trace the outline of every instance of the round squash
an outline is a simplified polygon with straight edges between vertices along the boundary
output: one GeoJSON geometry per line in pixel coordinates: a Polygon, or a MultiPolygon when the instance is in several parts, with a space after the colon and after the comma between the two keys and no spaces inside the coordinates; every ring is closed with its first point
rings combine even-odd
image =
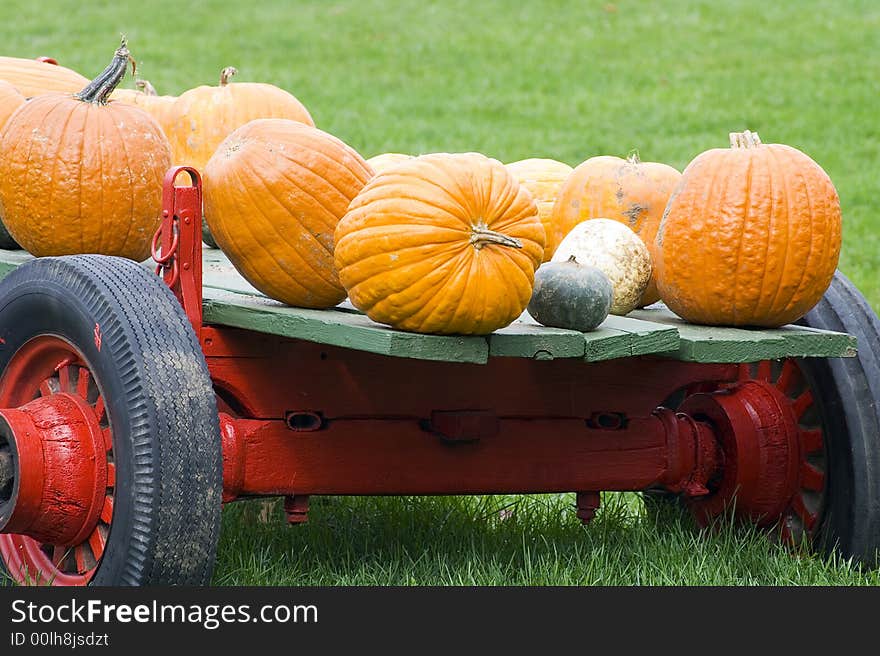
{"type": "Polygon", "coordinates": [[[289,305],[312,308],[326,308],[338,304],[346,295],[333,266],[333,239],[336,226],[351,201],[372,176],[372,171],[357,152],[334,136],[305,124],[285,119],[259,119],[250,122],[235,131],[225,140],[208,162],[204,178],[204,215],[216,242],[244,278],[266,295],[289,305]]]}
{"type": "Polygon", "coordinates": [[[582,264],[596,267],[603,271],[611,282],[614,292],[610,314],[624,316],[637,307],[651,278],[652,264],[647,247],[633,231],[618,221],[600,218],[585,221],[577,225],[562,241],[553,256],[552,262],[566,262],[572,255],[582,264]]]}
{"type": "Polygon", "coordinates": [[[579,264],[573,254],[565,262],[551,262],[543,264],[536,272],[533,294],[527,309],[530,316],[543,325],[587,332],[595,329],[606,319],[610,311],[613,299],[613,288],[607,276],[599,268],[579,264]]]}
{"type": "Polygon", "coordinates": [[[117,89],[110,96],[110,100],[117,100],[138,106],[152,116],[167,135],[175,118],[175,106],[177,96],[159,95],[153,85],[148,80],[136,80],[136,89],[117,89]]]}
{"type": "Polygon", "coordinates": [[[664,301],[677,314],[690,322],[715,325],[777,327],[797,320],[812,308],[826,292],[837,266],[841,245],[841,212],[837,192],[825,171],[805,153],[784,144],[762,144],[756,133],[731,133],[731,148],[706,150],[689,164],[663,218],[658,235],[657,282],[664,301]]]}
{"type": "MultiPolygon", "coordinates": [[[[25,97],[19,93],[17,89],[9,83],[0,79],[0,130],[15,111],[26,102],[25,97]]],[[[18,249],[20,247],[10,234],[1,221],[0,223],[0,249],[18,249]]]]}
{"type": "Polygon", "coordinates": [[[116,255],[142,261],[149,255],[151,238],[159,225],[163,176],[170,165],[170,147],[160,128],[151,117],[140,109],[123,103],[106,103],[106,98],[124,75],[130,57],[123,41],[108,68],[76,95],[48,94],[31,99],[8,120],[0,134],[0,216],[11,234],[22,246],[36,256],[87,253],[116,255]]]}
{"type": "Polygon", "coordinates": [[[175,164],[186,164],[202,170],[219,145],[230,133],[252,120],[262,118],[286,118],[314,127],[314,122],[306,108],[291,94],[271,84],[257,83],[230,83],[230,79],[236,72],[236,68],[228,67],[221,72],[219,87],[200,86],[185,92],[176,100],[167,131],[175,164]]]}
{"type": "Polygon", "coordinates": [[[0,57],[0,79],[8,82],[18,89],[21,94],[27,98],[55,92],[62,93],[76,93],[89,84],[89,80],[75,71],[56,64],[36,60],[11,57],[0,57]]]}
{"type": "Polygon", "coordinates": [[[398,165],[374,177],[356,197],[336,229],[336,267],[352,303],[373,320],[413,332],[444,334],[487,334],[510,323],[522,313],[531,298],[534,272],[542,260],[545,236],[533,199],[500,162],[476,153],[452,154],[428,154],[398,165]]]}
{"type": "Polygon", "coordinates": [[[552,222],[553,210],[559,191],[565,181],[573,171],[572,167],[567,164],[552,159],[530,158],[507,164],[507,168],[514,176],[532,195],[538,208],[539,217],[545,228],[546,241],[543,262],[549,261],[558,242],[554,241],[555,233],[552,222]]]}
{"type": "MultiPolygon", "coordinates": [[[[585,220],[599,217],[613,219],[623,223],[641,237],[654,259],[655,237],[667,203],[682,175],[673,167],[660,163],[642,162],[636,154],[627,159],[611,156],[600,156],[591,158],[577,166],[560,191],[554,212],[553,222],[557,244],[576,225],[585,220]]],[[[653,277],[638,306],[650,305],[660,299],[653,277]]]]}
{"type": "Polygon", "coordinates": [[[412,155],[397,153],[383,153],[370,158],[366,160],[372,169],[377,174],[400,163],[413,159],[412,155]]]}

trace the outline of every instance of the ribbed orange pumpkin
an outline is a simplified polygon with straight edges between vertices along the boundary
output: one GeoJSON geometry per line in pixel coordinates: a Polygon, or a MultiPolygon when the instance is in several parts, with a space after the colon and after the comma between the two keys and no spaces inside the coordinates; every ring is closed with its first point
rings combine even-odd
{"type": "Polygon", "coordinates": [[[414,156],[400,153],[383,153],[370,158],[366,160],[376,175],[377,174],[400,163],[413,159],[414,156]]]}
{"type": "Polygon", "coordinates": [[[68,93],[75,93],[81,90],[89,83],[88,79],[73,70],[57,65],[35,60],[12,57],[0,57],[0,79],[8,82],[18,89],[21,94],[27,98],[53,92],[68,93]]]}
{"type": "Polygon", "coordinates": [[[756,133],[731,134],[731,149],[713,149],[701,154],[689,164],[662,220],[658,236],[657,280],[661,295],[670,308],[688,321],[705,324],[778,327],[799,319],[819,301],[831,282],[838,260],[841,244],[841,215],[838,196],[829,176],[809,157],[795,148],[778,144],[762,145],[756,133]]]}
{"type": "MultiPolygon", "coordinates": [[[[13,113],[21,106],[25,104],[26,100],[24,96],[18,92],[16,88],[7,82],[0,80],[0,130],[13,113]]],[[[0,248],[5,249],[15,249],[20,247],[8,232],[4,225],[0,221],[0,248]]]]}
{"type": "Polygon", "coordinates": [[[148,80],[137,80],[136,85],[137,89],[118,89],[111,94],[110,99],[117,100],[138,106],[153,117],[167,135],[172,124],[175,119],[175,108],[176,96],[160,95],[148,80]]]}
{"type": "Polygon", "coordinates": [[[219,145],[230,133],[252,120],[262,118],[285,118],[313,126],[314,122],[306,108],[291,94],[271,84],[257,83],[230,83],[229,79],[236,73],[236,68],[228,67],[221,72],[220,85],[216,87],[200,86],[182,93],[175,104],[167,130],[175,164],[187,164],[202,170],[219,145]]]}
{"type": "Polygon", "coordinates": [[[351,201],[372,175],[372,171],[358,153],[335,137],[313,127],[285,119],[260,119],[252,121],[235,131],[222,143],[208,163],[205,172],[204,207],[205,218],[217,243],[243,277],[266,295],[290,305],[313,308],[331,307],[346,297],[333,265],[333,237],[336,226],[351,201]]]}
{"type": "MultiPolygon", "coordinates": [[[[682,174],[673,167],[661,163],[641,162],[636,154],[627,159],[611,156],[593,157],[578,165],[559,191],[552,221],[555,231],[556,246],[579,222],[594,218],[608,218],[624,223],[642,238],[654,260],[656,256],[654,243],[657,231],[667,203],[682,174]]],[[[660,300],[654,275],[638,305],[648,305],[660,300]]]]}
{"type": "Polygon", "coordinates": [[[510,323],[524,311],[531,297],[535,270],[542,261],[545,237],[533,198],[500,162],[475,153],[425,155],[399,165],[374,177],[354,200],[336,229],[336,267],[353,304],[375,321],[413,332],[448,334],[487,334],[510,323]]]}
{"type": "Polygon", "coordinates": [[[0,128],[2,128],[8,118],[22,105],[26,102],[25,97],[10,83],[0,80],[0,128]]]}
{"type": "Polygon", "coordinates": [[[526,187],[532,195],[537,205],[539,216],[545,228],[546,240],[543,261],[549,261],[559,243],[554,241],[553,216],[553,211],[559,191],[572,172],[572,167],[567,164],[551,159],[531,158],[507,164],[508,169],[520,183],[526,187]]]}
{"type": "Polygon", "coordinates": [[[141,260],[148,257],[150,242],[160,218],[162,179],[170,164],[170,147],[156,122],[139,108],[116,102],[105,104],[105,99],[124,75],[128,61],[128,51],[123,42],[108,68],[76,96],[49,94],[31,99],[9,119],[0,134],[0,216],[11,234],[26,249],[36,256],[87,253],[115,255],[141,260]]]}

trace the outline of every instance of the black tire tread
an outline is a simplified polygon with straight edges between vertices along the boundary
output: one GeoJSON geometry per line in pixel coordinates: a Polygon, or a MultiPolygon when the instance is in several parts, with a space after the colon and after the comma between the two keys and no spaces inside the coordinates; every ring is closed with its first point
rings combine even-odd
{"type": "MultiPolygon", "coordinates": [[[[18,268],[2,282],[3,298],[29,287],[51,287],[82,300],[102,329],[104,349],[109,349],[115,368],[119,372],[130,423],[133,510],[132,533],[121,570],[108,580],[100,566],[93,583],[116,585],[203,585],[210,582],[219,533],[222,486],[222,469],[218,417],[208,369],[193,329],[175,297],[159,278],[130,260],[105,256],[79,255],[54,258],[39,258],[18,268]]],[[[114,536],[112,530],[106,560],[114,536]]]]}

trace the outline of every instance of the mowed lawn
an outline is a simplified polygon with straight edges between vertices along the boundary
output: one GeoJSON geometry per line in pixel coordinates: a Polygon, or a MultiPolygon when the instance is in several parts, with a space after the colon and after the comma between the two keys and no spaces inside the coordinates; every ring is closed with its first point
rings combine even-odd
{"type": "MultiPolygon", "coordinates": [[[[875,0],[701,1],[509,1],[459,0],[442,2],[361,0],[244,3],[158,0],[104,3],[4,0],[0,8],[4,37],[1,54],[28,57],[49,55],[90,77],[105,67],[123,32],[142,75],[162,93],[177,94],[197,84],[216,84],[221,67],[237,66],[238,81],[269,81],[289,90],[308,106],[318,125],[369,156],[383,152],[479,151],[506,162],[532,156],[554,157],[574,165],[593,155],[639,152],[643,160],[663,161],[681,169],[703,149],[726,146],[729,131],[757,130],[765,142],[789,143],[809,153],[834,179],[844,210],[844,245],[840,267],[880,309],[880,222],[878,218],[880,133],[877,111],[880,83],[880,4],[875,0]]],[[[608,494],[597,519],[586,528],[575,518],[572,495],[475,498],[315,498],[310,523],[286,529],[279,505],[252,502],[226,508],[215,583],[229,584],[878,584],[878,575],[838,561],[781,548],[751,529],[723,524],[701,533],[680,513],[647,514],[637,494],[608,494]]]]}

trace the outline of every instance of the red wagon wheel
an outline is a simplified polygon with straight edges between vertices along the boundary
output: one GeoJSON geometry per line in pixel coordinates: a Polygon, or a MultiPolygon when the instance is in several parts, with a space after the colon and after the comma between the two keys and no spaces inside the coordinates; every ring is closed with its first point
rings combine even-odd
{"type": "MultiPolygon", "coordinates": [[[[780,538],[793,543],[809,542],[823,550],[875,566],[880,552],[880,347],[880,320],[853,284],[838,272],[822,301],[800,322],[809,327],[849,333],[857,338],[858,350],[854,357],[789,359],[740,365],[738,381],[690,386],[668,404],[712,424],[723,452],[721,474],[709,484],[710,494],[685,501],[700,522],[706,523],[726,511],[763,527],[775,527],[780,538]]],[[[662,491],[646,495],[646,506],[660,505],[674,496],[662,491]]]]}
{"type": "Polygon", "coordinates": [[[96,255],[37,259],[19,267],[0,283],[0,571],[21,584],[84,585],[204,584],[210,581],[219,530],[222,482],[219,424],[209,373],[192,327],[180,304],[160,279],[132,261],[96,255]]]}
{"type": "MultiPolygon", "coordinates": [[[[112,523],[116,467],[113,461],[113,438],[111,425],[104,398],[92,372],[79,350],[67,341],[55,336],[44,335],[34,338],[17,351],[0,377],[0,407],[11,408],[25,405],[30,401],[61,395],[71,397],[77,410],[85,410],[86,425],[80,437],[81,442],[89,442],[93,437],[100,438],[86,446],[94,459],[87,471],[76,474],[92,478],[94,508],[87,515],[88,524],[79,530],[82,540],[74,544],[56,544],[39,540],[27,535],[11,534],[0,535],[0,553],[10,575],[19,583],[70,585],[86,585],[91,579],[103,556],[112,523]]],[[[10,493],[15,484],[13,479],[6,485],[10,493]]]]}

